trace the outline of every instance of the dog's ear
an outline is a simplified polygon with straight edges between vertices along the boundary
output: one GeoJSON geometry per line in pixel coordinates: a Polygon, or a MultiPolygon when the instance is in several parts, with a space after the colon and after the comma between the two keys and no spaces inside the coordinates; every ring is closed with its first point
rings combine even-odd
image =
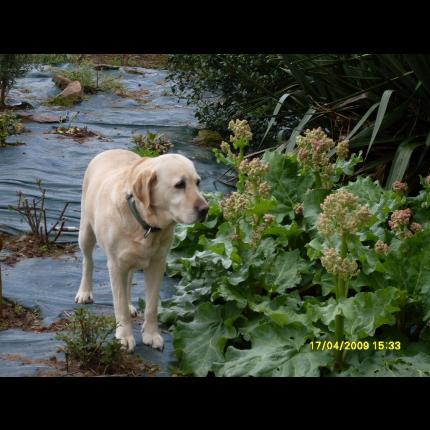
{"type": "Polygon", "coordinates": [[[140,173],[137,177],[136,181],[134,182],[133,189],[133,193],[135,197],[141,201],[146,209],[149,209],[151,205],[151,194],[152,188],[155,183],[157,178],[156,173],[154,170],[147,168],[140,173]]]}

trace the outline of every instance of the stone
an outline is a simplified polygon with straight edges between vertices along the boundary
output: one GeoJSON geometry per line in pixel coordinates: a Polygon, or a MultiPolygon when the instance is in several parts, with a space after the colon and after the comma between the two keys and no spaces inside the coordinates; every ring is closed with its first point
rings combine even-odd
{"type": "Polygon", "coordinates": [[[29,121],[31,121],[39,123],[59,123],[61,118],[61,117],[57,115],[47,114],[46,115],[40,114],[19,114],[18,116],[23,119],[29,121]]]}
{"type": "Polygon", "coordinates": [[[61,75],[54,75],[52,79],[54,81],[55,85],[61,89],[65,89],[72,81],[69,79],[61,75]]]}
{"type": "Polygon", "coordinates": [[[121,67],[120,66],[116,66],[107,64],[98,64],[94,66],[95,71],[96,70],[117,70],[121,67]]]}
{"type": "Polygon", "coordinates": [[[67,86],[61,93],[56,96],[57,99],[67,99],[71,101],[79,101],[82,99],[83,95],[83,90],[80,82],[78,81],[71,81],[67,86]]]}
{"type": "Polygon", "coordinates": [[[132,74],[136,74],[143,75],[145,74],[145,70],[143,68],[139,67],[123,67],[123,70],[128,73],[132,74]]]}
{"type": "Polygon", "coordinates": [[[12,110],[20,110],[33,109],[33,106],[29,103],[25,101],[16,104],[5,106],[5,109],[12,110]]]}
{"type": "Polygon", "coordinates": [[[221,143],[222,139],[222,136],[218,132],[210,130],[205,130],[205,129],[199,131],[197,137],[194,138],[192,142],[195,144],[202,145],[215,146],[221,143]]]}

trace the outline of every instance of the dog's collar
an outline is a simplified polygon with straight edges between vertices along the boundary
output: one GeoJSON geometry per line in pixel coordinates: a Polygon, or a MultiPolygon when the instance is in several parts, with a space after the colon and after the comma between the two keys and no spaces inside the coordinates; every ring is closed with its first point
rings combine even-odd
{"type": "Polygon", "coordinates": [[[132,194],[127,194],[126,197],[127,202],[130,210],[134,217],[142,227],[145,231],[145,235],[144,236],[145,238],[152,232],[160,231],[161,229],[160,228],[149,225],[141,216],[136,206],[136,203],[134,199],[132,194]]]}

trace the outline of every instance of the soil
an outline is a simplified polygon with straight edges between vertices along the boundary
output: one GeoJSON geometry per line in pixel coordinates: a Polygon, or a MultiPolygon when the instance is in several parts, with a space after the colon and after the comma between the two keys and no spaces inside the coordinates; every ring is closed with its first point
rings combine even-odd
{"type": "Polygon", "coordinates": [[[3,297],[3,305],[0,311],[0,331],[13,328],[17,328],[24,331],[47,332],[54,332],[63,330],[68,321],[66,318],[62,318],[48,326],[42,326],[40,317],[37,311],[19,305],[3,297]]]}
{"type": "Polygon", "coordinates": [[[159,366],[145,363],[139,358],[135,356],[129,356],[130,360],[129,367],[125,373],[112,374],[108,375],[96,370],[84,370],[80,368],[78,364],[71,362],[67,363],[67,361],[59,360],[54,356],[47,359],[28,359],[27,357],[17,354],[7,354],[2,357],[10,361],[19,361],[25,364],[40,364],[47,365],[53,368],[52,370],[41,370],[37,373],[36,377],[51,377],[56,376],[69,377],[73,376],[78,377],[92,377],[96,376],[103,377],[109,376],[114,377],[142,376],[155,377],[159,370],[159,366]]]}
{"type": "Polygon", "coordinates": [[[40,325],[40,319],[37,313],[29,309],[23,307],[3,298],[3,305],[0,311],[0,331],[12,328],[18,328],[24,330],[31,330],[31,328],[40,325]]]}
{"type": "Polygon", "coordinates": [[[96,64],[107,64],[118,65],[119,62],[121,66],[136,66],[146,68],[151,68],[162,69],[167,67],[167,54],[84,54],[80,57],[83,59],[90,59],[96,64]]]}
{"type": "Polygon", "coordinates": [[[142,358],[134,354],[124,353],[124,361],[121,367],[117,369],[114,373],[106,373],[104,368],[99,366],[95,368],[83,369],[78,363],[73,361],[65,362],[65,367],[62,369],[68,374],[73,374],[76,376],[123,376],[121,377],[130,376],[156,376],[160,369],[158,365],[151,364],[144,362],[142,358]]]}
{"type": "Polygon", "coordinates": [[[48,247],[42,244],[39,238],[32,235],[27,235],[15,236],[5,235],[0,233],[0,242],[2,241],[4,250],[8,251],[7,255],[0,258],[0,262],[13,267],[17,262],[23,258],[44,257],[48,256],[55,258],[59,258],[65,255],[74,256],[77,247],[77,245],[65,244],[50,244],[48,247]]]}

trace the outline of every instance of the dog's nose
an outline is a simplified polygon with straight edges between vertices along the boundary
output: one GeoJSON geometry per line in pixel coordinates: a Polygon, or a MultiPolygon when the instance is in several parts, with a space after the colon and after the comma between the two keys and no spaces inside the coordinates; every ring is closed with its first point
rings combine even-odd
{"type": "Polygon", "coordinates": [[[203,202],[196,206],[196,210],[198,214],[198,218],[203,221],[206,217],[208,212],[208,204],[205,202],[203,202]]]}

